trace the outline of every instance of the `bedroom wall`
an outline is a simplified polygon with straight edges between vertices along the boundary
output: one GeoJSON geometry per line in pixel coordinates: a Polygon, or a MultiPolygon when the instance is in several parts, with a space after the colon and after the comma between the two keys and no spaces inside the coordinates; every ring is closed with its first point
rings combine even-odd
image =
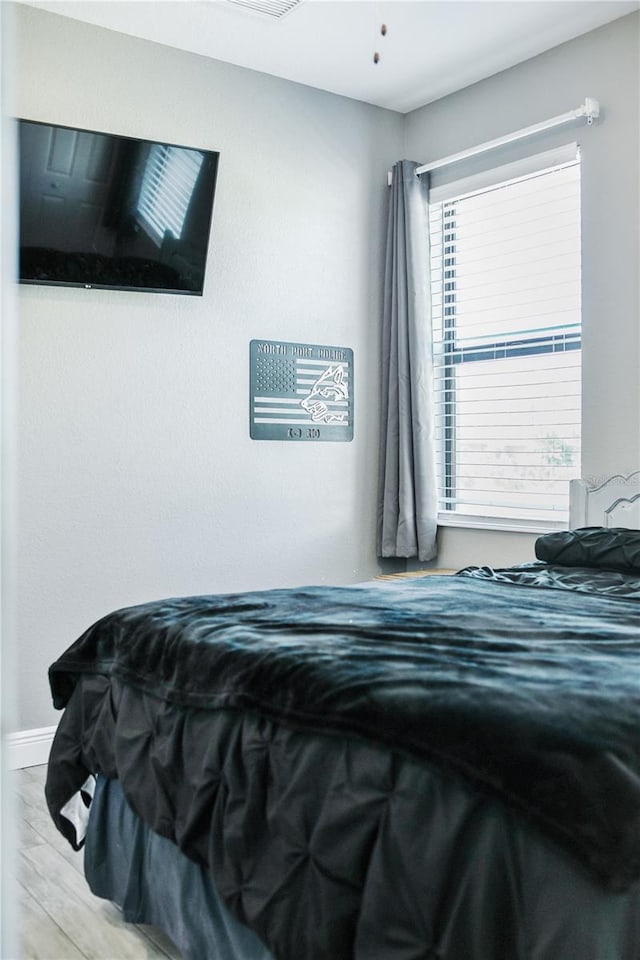
{"type": "MultiPolygon", "coordinates": [[[[600,100],[602,118],[589,128],[582,122],[533,138],[503,153],[505,161],[520,152],[541,152],[563,143],[579,141],[582,156],[583,422],[582,476],[598,478],[614,472],[628,473],[640,468],[640,402],[639,237],[640,13],[634,13],[407,115],[406,120],[406,156],[425,163],[566,112],[582,104],[586,95],[600,100]]],[[[507,563],[532,559],[534,536],[448,528],[440,529],[438,564],[455,568],[470,563],[507,563]]],[[[478,163],[500,162],[496,151],[478,163]]],[[[452,169],[451,179],[464,171],[458,166],[452,169]]]]}
{"type": "Polygon", "coordinates": [[[47,667],[90,623],[111,609],[156,597],[365,579],[377,571],[375,548],[379,286],[388,166],[402,154],[403,117],[394,113],[237,67],[124,36],[27,7],[17,7],[15,115],[221,150],[205,296],[201,298],[44,287],[19,287],[17,651],[20,701],[15,730],[55,724],[46,678],[47,667]],[[249,343],[253,337],[351,346],[355,365],[355,439],[350,443],[255,442],[248,438],[249,343]]]}

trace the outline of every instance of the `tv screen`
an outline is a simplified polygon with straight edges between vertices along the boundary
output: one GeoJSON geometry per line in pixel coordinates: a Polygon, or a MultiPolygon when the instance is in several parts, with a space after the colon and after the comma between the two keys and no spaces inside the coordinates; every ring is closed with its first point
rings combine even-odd
{"type": "Polygon", "coordinates": [[[29,283],[202,295],[219,156],[217,152],[25,120],[19,120],[20,203],[19,208],[19,281],[29,283]]]}

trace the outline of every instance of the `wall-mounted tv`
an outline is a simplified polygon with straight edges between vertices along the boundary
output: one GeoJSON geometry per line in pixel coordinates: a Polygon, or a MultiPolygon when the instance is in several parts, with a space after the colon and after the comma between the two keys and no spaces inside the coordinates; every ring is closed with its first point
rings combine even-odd
{"type": "Polygon", "coordinates": [[[19,281],[25,283],[202,295],[219,156],[217,152],[19,119],[19,281]]]}

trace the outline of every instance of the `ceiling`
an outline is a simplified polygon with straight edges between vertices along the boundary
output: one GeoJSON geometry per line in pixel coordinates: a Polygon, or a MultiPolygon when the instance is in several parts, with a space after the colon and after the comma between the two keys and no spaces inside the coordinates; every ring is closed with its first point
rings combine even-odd
{"type": "Polygon", "coordinates": [[[280,18],[251,10],[226,0],[24,0],[27,4],[104,27],[266,73],[404,113],[464,87],[640,8],[640,0],[302,0],[280,18]],[[387,26],[386,36],[381,35],[382,22],[387,26]]]}

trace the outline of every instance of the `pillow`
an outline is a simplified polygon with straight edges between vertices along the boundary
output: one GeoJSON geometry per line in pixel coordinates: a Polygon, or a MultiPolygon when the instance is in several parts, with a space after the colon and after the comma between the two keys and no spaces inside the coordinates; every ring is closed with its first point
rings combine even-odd
{"type": "Polygon", "coordinates": [[[555,532],[539,537],[535,544],[535,554],[538,559],[550,563],[567,566],[595,567],[612,570],[640,572],[640,530],[621,528],[587,527],[573,530],[555,532]]]}

